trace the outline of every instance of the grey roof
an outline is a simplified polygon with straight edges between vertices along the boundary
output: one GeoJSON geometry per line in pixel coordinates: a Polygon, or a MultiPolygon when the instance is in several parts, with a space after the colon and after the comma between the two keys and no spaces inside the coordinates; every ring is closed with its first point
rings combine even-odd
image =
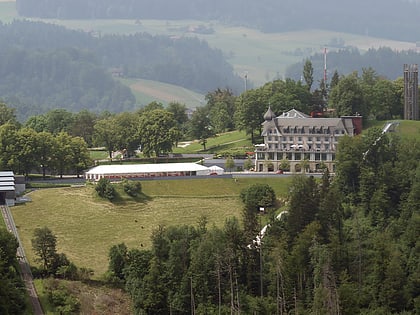
{"type": "MultiPolygon", "coordinates": [[[[296,110],[292,110],[281,116],[279,116],[272,120],[263,122],[262,124],[263,126],[262,136],[267,136],[270,130],[274,130],[277,136],[280,136],[284,134],[284,129],[304,128],[304,132],[297,132],[300,133],[309,133],[310,128],[315,130],[314,135],[318,129],[319,130],[329,128],[331,133],[336,129],[343,130],[348,134],[353,134],[353,128],[354,128],[352,119],[340,118],[313,118],[300,112],[296,110]]],[[[286,132],[288,134],[292,132],[286,132]]]]}
{"type": "Polygon", "coordinates": [[[270,105],[267,111],[264,115],[264,120],[268,121],[272,121],[271,120],[276,118],[276,115],[272,110],[270,105]]]}
{"type": "Polygon", "coordinates": [[[279,118],[310,118],[310,116],[303,113],[295,109],[293,109],[286,112],[279,116],[279,118]]]}

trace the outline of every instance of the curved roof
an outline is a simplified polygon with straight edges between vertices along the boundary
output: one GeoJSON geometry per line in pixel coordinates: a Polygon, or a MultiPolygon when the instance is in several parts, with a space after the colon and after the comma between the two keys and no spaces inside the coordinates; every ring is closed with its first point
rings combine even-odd
{"type": "Polygon", "coordinates": [[[277,117],[276,116],[274,112],[272,110],[270,105],[267,111],[264,115],[264,120],[269,121],[270,121],[277,117]]]}

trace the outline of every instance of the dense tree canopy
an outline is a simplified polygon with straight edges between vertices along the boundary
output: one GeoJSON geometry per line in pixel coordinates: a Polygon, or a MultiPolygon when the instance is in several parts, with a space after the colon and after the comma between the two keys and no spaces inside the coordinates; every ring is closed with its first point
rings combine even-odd
{"type": "Polygon", "coordinates": [[[236,218],[227,218],[224,227],[207,227],[204,219],[196,226],[160,227],[152,234],[152,250],[127,249],[123,244],[113,246],[110,251],[110,271],[119,276],[133,300],[137,312],[160,314],[175,312],[186,314],[193,312],[205,314],[239,312],[246,314],[305,313],[324,314],[395,314],[416,313],[418,306],[418,277],[420,258],[418,254],[419,238],[419,173],[420,144],[418,139],[404,140],[393,134],[384,134],[379,141],[380,130],[372,129],[363,137],[344,137],[339,146],[336,176],[332,177],[326,171],[321,179],[304,176],[296,176],[291,183],[285,208],[260,216],[268,225],[257,246],[250,246],[258,231],[255,208],[261,204],[273,205],[273,193],[267,200],[263,185],[248,189],[241,194],[246,205],[254,209],[253,217],[244,217],[243,227],[236,218]],[[281,211],[280,219],[274,218],[281,211]]]}
{"type": "Polygon", "coordinates": [[[25,289],[23,282],[20,277],[20,275],[16,252],[19,245],[15,237],[4,228],[0,226],[0,303],[0,314],[26,314],[25,289]]]}
{"type": "Polygon", "coordinates": [[[69,30],[53,24],[17,20],[9,24],[0,24],[0,40],[2,44],[0,48],[0,75],[2,79],[0,85],[0,96],[16,108],[16,114],[20,120],[59,107],[74,112],[87,109],[97,113],[107,110],[113,113],[136,109],[136,101],[129,88],[113,78],[112,73],[128,77],[141,78],[170,83],[204,93],[226,85],[236,91],[242,84],[242,79],[237,76],[221,51],[209,47],[207,43],[196,38],[185,37],[176,39],[165,36],[154,36],[143,32],[130,35],[111,35],[95,36],[86,32],[69,30]]]}

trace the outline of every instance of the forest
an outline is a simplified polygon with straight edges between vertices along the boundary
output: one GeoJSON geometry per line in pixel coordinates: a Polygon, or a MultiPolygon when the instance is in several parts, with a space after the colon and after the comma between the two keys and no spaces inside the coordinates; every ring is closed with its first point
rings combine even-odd
{"type": "MultiPolygon", "coordinates": [[[[129,248],[123,243],[112,245],[109,251],[109,284],[124,288],[132,298],[135,314],[359,314],[417,314],[420,310],[419,248],[420,212],[420,142],[418,137],[402,137],[397,133],[383,135],[379,128],[372,128],[359,137],[343,137],[337,149],[336,172],[333,177],[325,171],[322,180],[308,176],[295,176],[287,196],[275,196],[270,186],[251,186],[238,196],[243,202],[243,215],[239,218],[228,218],[222,227],[208,226],[204,217],[194,226],[159,227],[152,235],[151,249],[129,248]],[[256,239],[265,223],[270,225],[263,239],[256,239]]],[[[307,113],[334,107],[336,116],[358,112],[366,119],[400,119],[403,107],[402,79],[390,81],[380,76],[371,68],[342,77],[336,71],[327,84],[314,85],[312,64],[308,59],[303,68],[303,80],[277,80],[235,96],[230,89],[218,89],[206,94],[207,104],[196,111],[189,120],[184,104],[171,103],[166,109],[156,101],[134,112],[96,114],[85,110],[74,114],[61,108],[30,117],[24,124],[18,122],[13,108],[5,104],[0,105],[0,142],[4,149],[0,155],[1,167],[26,175],[35,168],[60,175],[70,170],[84,169],[89,166],[88,145],[104,146],[108,151],[125,150],[133,152],[141,145],[146,156],[156,156],[163,152],[170,152],[177,141],[184,139],[199,139],[205,145],[205,140],[219,132],[241,129],[257,139],[263,117],[269,103],[277,114],[292,107],[307,113]]],[[[15,282],[9,278],[13,261],[0,263],[0,278],[0,293],[5,292],[18,301],[22,298],[22,290],[6,291],[15,282]]],[[[0,234],[0,245],[13,250],[13,240],[0,234]]],[[[17,301],[12,312],[22,313],[17,301]]],[[[8,305],[0,305],[0,310],[7,310],[8,305]]]]}
{"type": "Polygon", "coordinates": [[[108,110],[112,112],[119,112],[136,109],[136,102],[129,88],[115,81],[111,74],[111,70],[117,68],[127,77],[142,78],[175,84],[190,89],[205,93],[221,86],[238,90],[243,84],[242,79],[233,73],[233,68],[225,59],[221,51],[210,48],[207,43],[194,38],[172,39],[166,36],[154,36],[143,33],[132,35],[112,35],[96,36],[80,31],[72,31],[59,26],[45,23],[24,21],[15,21],[9,24],[0,24],[0,40],[2,44],[0,48],[0,95],[8,104],[16,107],[19,119],[25,119],[33,115],[39,114],[58,107],[74,111],[86,109],[98,112],[108,110]]]}
{"type": "Polygon", "coordinates": [[[381,130],[373,127],[362,137],[344,137],[338,148],[337,172],[333,178],[326,170],[321,179],[300,175],[294,177],[287,198],[278,200],[270,186],[256,183],[241,192],[240,197],[243,202],[243,214],[241,218],[227,218],[223,227],[208,226],[204,217],[194,226],[161,226],[153,232],[151,249],[129,248],[123,243],[113,245],[109,252],[109,273],[115,283],[121,283],[133,299],[135,314],[376,314],[417,314],[420,310],[420,245],[419,241],[420,219],[420,143],[418,139],[404,140],[394,133],[381,136],[381,130]],[[260,232],[265,224],[268,226],[264,235],[260,232]]]}
{"type": "Polygon", "coordinates": [[[65,19],[149,19],[172,20],[180,19],[211,20],[217,20],[232,25],[239,25],[259,29],[265,32],[280,32],[309,29],[321,29],[379,37],[414,42],[420,40],[419,35],[413,31],[419,28],[420,22],[418,18],[420,11],[420,5],[414,1],[392,0],[372,0],[368,2],[361,0],[350,1],[346,0],[335,1],[327,0],[320,3],[307,0],[294,1],[288,0],[267,0],[262,3],[250,0],[208,1],[186,0],[138,0],[134,1],[112,0],[89,0],[83,1],[65,0],[59,1],[37,0],[17,0],[17,9],[20,16],[65,19]]]}

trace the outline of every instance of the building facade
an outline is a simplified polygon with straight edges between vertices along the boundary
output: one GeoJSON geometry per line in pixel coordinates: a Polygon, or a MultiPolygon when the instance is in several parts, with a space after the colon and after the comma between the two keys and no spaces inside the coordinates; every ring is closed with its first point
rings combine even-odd
{"type": "Polygon", "coordinates": [[[255,145],[255,170],[259,172],[268,172],[281,170],[295,172],[317,172],[327,167],[331,173],[335,171],[335,160],[336,148],[339,140],[343,135],[353,136],[361,133],[362,129],[362,117],[357,115],[355,116],[346,116],[338,118],[314,118],[294,109],[282,114],[281,116],[276,116],[270,107],[264,115],[264,121],[262,124],[262,135],[265,143],[255,145]]]}

